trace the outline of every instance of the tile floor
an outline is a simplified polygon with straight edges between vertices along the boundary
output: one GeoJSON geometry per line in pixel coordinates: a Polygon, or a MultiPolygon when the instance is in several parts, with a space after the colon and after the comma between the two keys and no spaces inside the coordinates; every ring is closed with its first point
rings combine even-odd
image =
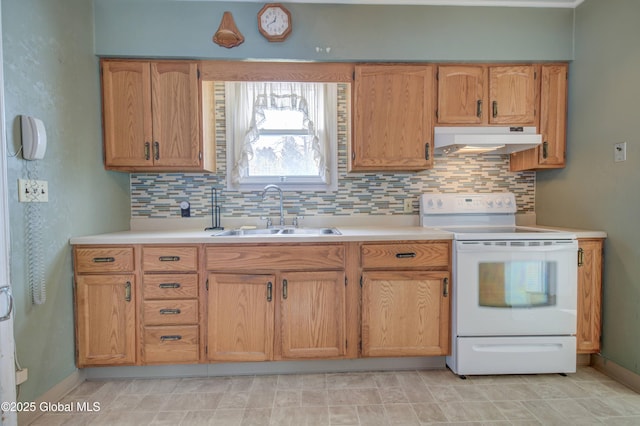
{"type": "Polygon", "coordinates": [[[589,367],[579,367],[578,373],[569,375],[477,376],[462,380],[447,370],[405,371],[291,375],[97,381],[83,382],[60,402],[68,404],[99,402],[100,411],[91,413],[46,413],[32,424],[50,426],[63,424],[84,425],[269,425],[273,426],[332,425],[422,425],[426,424],[493,425],[640,425],[640,395],[589,367]]]}

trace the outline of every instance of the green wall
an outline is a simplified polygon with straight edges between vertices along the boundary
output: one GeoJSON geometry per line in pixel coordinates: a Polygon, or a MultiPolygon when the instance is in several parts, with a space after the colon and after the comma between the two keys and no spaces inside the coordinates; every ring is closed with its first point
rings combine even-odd
{"type": "Polygon", "coordinates": [[[257,31],[257,13],[265,3],[158,0],[94,0],[95,10],[96,54],[103,56],[147,56],[246,59],[287,59],[331,61],[356,61],[495,60],[572,60],[573,9],[541,8],[407,6],[312,4],[286,4],[292,14],[293,32],[284,43],[269,43],[257,31]],[[245,38],[244,43],[232,49],[222,48],[211,41],[219,25],[224,11],[231,11],[238,28],[245,38]],[[316,47],[331,48],[330,52],[316,52],[316,47]]]}
{"type": "Polygon", "coordinates": [[[608,234],[605,246],[604,279],[603,337],[602,356],[640,375],[640,261],[640,169],[638,135],[638,119],[640,88],[638,77],[640,68],[640,27],[638,23],[640,4],[637,0],[587,0],[576,9],[575,59],[571,66],[569,80],[569,106],[567,167],[562,170],[538,173],[536,204],[539,223],[605,230],[608,234]],[[613,162],[613,143],[627,142],[627,162],[613,162]]]}
{"type": "Polygon", "coordinates": [[[287,59],[337,61],[436,61],[459,60],[472,61],[569,60],[573,58],[573,9],[492,8],[420,6],[360,6],[305,4],[287,4],[293,14],[294,32],[285,43],[269,43],[260,36],[256,27],[256,15],[263,3],[153,0],[46,0],[2,0],[2,6],[7,135],[10,152],[18,150],[20,137],[17,115],[28,114],[41,118],[47,129],[49,146],[45,160],[29,163],[19,158],[9,158],[11,239],[11,272],[16,300],[15,332],[19,362],[29,369],[29,380],[21,387],[20,400],[34,400],[74,371],[73,342],[72,268],[68,239],[73,236],[127,229],[130,213],[128,174],[105,172],[102,165],[99,83],[97,56],[177,57],[239,59],[287,59]],[[29,263],[25,253],[25,205],[17,202],[17,180],[35,170],[38,178],[49,181],[50,202],[41,206],[45,221],[39,233],[43,246],[48,301],[42,306],[31,305],[26,273],[29,263]],[[225,10],[231,11],[246,40],[243,45],[228,50],[210,41],[225,10]],[[316,52],[316,47],[331,47],[331,52],[316,52]]]}
{"type": "Polygon", "coordinates": [[[5,93],[8,151],[16,152],[20,145],[19,113],[33,115],[43,120],[48,135],[48,148],[44,160],[29,162],[18,158],[9,158],[8,169],[11,240],[11,273],[15,305],[15,337],[19,362],[29,370],[29,380],[21,386],[19,398],[24,401],[32,401],[75,371],[71,250],[67,240],[73,236],[127,229],[129,222],[129,175],[105,172],[102,165],[99,81],[97,60],[93,51],[93,10],[91,2],[86,0],[2,0],[5,93]],[[37,233],[41,241],[48,300],[42,305],[32,305],[28,286],[25,227],[25,204],[17,202],[17,178],[26,178],[28,173],[49,182],[49,203],[40,205],[43,222],[37,233]]]}

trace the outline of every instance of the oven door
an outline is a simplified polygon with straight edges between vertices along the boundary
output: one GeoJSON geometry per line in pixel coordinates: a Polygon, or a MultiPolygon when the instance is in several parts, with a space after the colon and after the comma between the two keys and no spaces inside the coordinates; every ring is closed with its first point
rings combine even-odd
{"type": "Polygon", "coordinates": [[[576,333],[577,285],[577,240],[531,240],[527,241],[456,241],[454,285],[457,336],[521,336],[544,335],[570,335],[576,333]]]}

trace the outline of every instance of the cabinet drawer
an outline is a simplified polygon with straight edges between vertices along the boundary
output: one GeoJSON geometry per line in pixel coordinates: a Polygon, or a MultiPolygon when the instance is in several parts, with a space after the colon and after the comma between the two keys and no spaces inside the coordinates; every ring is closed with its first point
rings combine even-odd
{"type": "Polygon", "coordinates": [[[443,242],[441,243],[417,243],[363,244],[361,250],[361,257],[362,267],[366,269],[371,268],[439,267],[446,268],[449,264],[449,242],[443,242]]]}
{"type": "Polygon", "coordinates": [[[91,248],[75,247],[74,254],[76,271],[80,273],[84,273],[121,272],[130,272],[134,270],[134,251],[133,247],[119,247],[97,248],[91,248]]]}
{"type": "Polygon", "coordinates": [[[345,254],[343,245],[329,244],[327,245],[280,245],[258,246],[209,246],[206,250],[206,265],[208,270],[247,269],[255,270],[260,269],[297,270],[312,269],[343,269],[345,254]]]}
{"type": "Polygon", "coordinates": [[[176,363],[197,362],[199,359],[199,329],[197,325],[190,326],[148,326],[144,328],[143,358],[145,363],[162,363],[167,362],[176,363]]]}
{"type": "Polygon", "coordinates": [[[197,300],[168,300],[164,301],[146,301],[143,303],[144,325],[160,325],[183,324],[196,324],[198,321],[198,304],[197,300]]]}
{"type": "Polygon", "coordinates": [[[198,294],[198,274],[157,274],[155,275],[145,274],[143,278],[143,295],[145,299],[180,299],[197,298],[198,294]]]}
{"type": "Polygon", "coordinates": [[[197,247],[174,247],[165,246],[161,247],[143,247],[143,271],[196,271],[198,263],[198,251],[197,247]]]}

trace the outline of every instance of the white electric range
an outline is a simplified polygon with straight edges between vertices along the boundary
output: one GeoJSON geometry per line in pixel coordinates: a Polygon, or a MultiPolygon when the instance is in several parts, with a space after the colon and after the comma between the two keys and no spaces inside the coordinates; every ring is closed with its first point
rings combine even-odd
{"type": "Polygon", "coordinates": [[[420,199],[420,225],[453,232],[452,301],[452,352],[445,360],[453,372],[460,375],[493,374],[565,373],[575,372],[576,362],[577,257],[578,247],[575,234],[532,227],[516,226],[515,215],[517,208],[514,194],[510,193],[476,194],[423,194],[420,199]]]}

